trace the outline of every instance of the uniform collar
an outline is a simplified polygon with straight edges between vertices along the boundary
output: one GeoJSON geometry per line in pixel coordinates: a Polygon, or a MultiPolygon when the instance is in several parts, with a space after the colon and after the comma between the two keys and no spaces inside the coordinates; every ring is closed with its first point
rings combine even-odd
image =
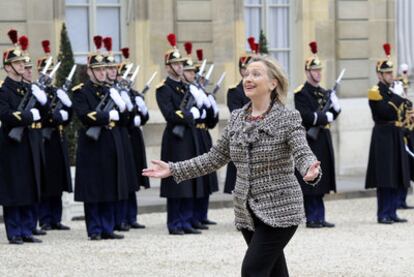
{"type": "Polygon", "coordinates": [[[22,81],[16,81],[10,78],[11,77],[6,77],[5,82],[4,80],[3,86],[7,87],[14,92],[20,95],[24,95],[26,93],[28,86],[22,81]]]}

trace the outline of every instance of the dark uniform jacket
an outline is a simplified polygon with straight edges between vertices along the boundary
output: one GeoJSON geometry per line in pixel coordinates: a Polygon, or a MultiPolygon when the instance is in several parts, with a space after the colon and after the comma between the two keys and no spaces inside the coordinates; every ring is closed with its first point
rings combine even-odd
{"type": "MultiPolygon", "coordinates": [[[[126,150],[125,144],[129,142],[121,126],[127,126],[129,122],[128,113],[120,113],[120,120],[116,122],[109,121],[109,112],[100,111],[96,111],[96,108],[101,101],[109,92],[108,86],[100,86],[89,81],[83,86],[78,86],[73,89],[74,95],[73,102],[73,106],[76,113],[83,125],[78,131],[78,143],[76,163],[75,196],[75,201],[92,202],[109,202],[127,199],[129,191],[137,185],[136,174],[130,169],[134,167],[134,162],[126,152],[132,150],[126,150]],[[93,126],[101,126],[102,128],[99,139],[96,141],[88,137],[86,134],[87,129],[93,126]]],[[[106,99],[110,99],[109,95],[106,99]]]]}
{"type": "MultiPolygon", "coordinates": [[[[230,88],[227,93],[227,105],[231,113],[232,112],[237,109],[244,107],[250,100],[245,94],[243,88],[242,81],[240,81],[238,85],[230,88]]],[[[235,166],[234,166],[233,162],[229,162],[227,169],[225,184],[224,189],[224,193],[229,193],[231,194],[235,186],[236,180],[237,171],[235,166]]]]}
{"type": "MultiPolygon", "coordinates": [[[[147,167],[146,154],[145,144],[141,127],[136,127],[133,120],[136,115],[140,116],[141,122],[141,126],[145,125],[149,119],[149,113],[145,114],[145,115],[139,111],[134,104],[134,110],[131,114],[131,122],[129,126],[128,130],[133,151],[133,154],[136,168],[138,185],[138,189],[140,187],[149,188],[150,186],[149,178],[141,174],[142,170],[147,167]]],[[[134,97],[135,93],[131,93],[131,99],[132,103],[135,103],[134,97]]]]}
{"type": "MultiPolygon", "coordinates": [[[[310,187],[304,182],[301,175],[296,170],[296,175],[303,191],[304,195],[320,195],[328,193],[331,191],[336,191],[335,168],[334,152],[331,135],[329,128],[330,126],[325,113],[321,112],[326,103],[329,99],[330,92],[320,87],[314,87],[307,82],[304,85],[295,90],[294,98],[295,108],[300,112],[302,119],[302,123],[306,130],[306,131],[315,126],[321,127],[318,138],[314,140],[308,137],[306,138],[311,149],[321,163],[321,168],[324,173],[320,181],[316,187],[310,187]]],[[[329,109],[335,120],[339,114],[332,108],[329,109]]]]}
{"type": "MultiPolygon", "coordinates": [[[[41,190],[41,186],[44,176],[44,151],[42,141],[41,126],[41,122],[34,122],[31,111],[18,111],[18,106],[26,93],[31,93],[30,86],[26,85],[22,82],[17,82],[7,77],[2,85],[0,89],[0,119],[2,123],[0,131],[0,205],[7,206],[15,206],[30,205],[40,200],[41,190]],[[11,129],[20,126],[25,126],[21,142],[17,142],[9,138],[8,135],[11,129]]],[[[41,116],[45,115],[48,109],[47,104],[43,106],[36,104],[41,116]]]]}
{"type": "MultiPolygon", "coordinates": [[[[156,98],[159,108],[167,123],[163,133],[161,151],[161,159],[164,161],[182,161],[196,156],[200,153],[195,127],[195,120],[190,112],[184,112],[180,110],[180,104],[188,88],[184,83],[175,81],[168,77],[162,85],[157,88],[156,93],[156,98]],[[180,138],[173,134],[173,128],[178,125],[185,126],[184,138],[180,138]]],[[[202,178],[187,180],[177,184],[172,177],[161,179],[161,197],[176,198],[184,198],[203,197],[207,194],[205,193],[202,178]]]]}
{"type": "Polygon", "coordinates": [[[48,87],[46,91],[50,105],[50,108],[47,114],[42,121],[43,132],[48,129],[52,130],[50,139],[44,138],[44,142],[46,166],[46,176],[43,189],[42,197],[48,197],[61,196],[63,191],[72,192],[72,182],[69,159],[68,148],[68,143],[64,128],[69,124],[73,114],[72,109],[63,105],[60,110],[56,108],[60,101],[56,94],[57,88],[53,87],[48,87]],[[61,110],[67,111],[69,116],[68,120],[64,121],[59,111],[61,110]]]}
{"type": "Polygon", "coordinates": [[[408,156],[405,150],[404,135],[404,130],[402,122],[404,113],[404,109],[405,99],[391,92],[387,86],[381,82],[369,90],[368,97],[373,119],[375,124],[373,128],[369,153],[369,158],[365,184],[366,188],[388,188],[409,187],[410,177],[408,156]]]}

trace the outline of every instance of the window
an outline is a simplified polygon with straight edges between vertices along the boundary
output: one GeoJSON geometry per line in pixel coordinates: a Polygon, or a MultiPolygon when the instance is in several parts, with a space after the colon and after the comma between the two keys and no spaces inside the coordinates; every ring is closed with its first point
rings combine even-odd
{"type": "MultiPolygon", "coordinates": [[[[412,31],[414,27],[414,19],[412,15],[414,11],[414,3],[410,0],[402,0],[395,2],[397,6],[396,9],[396,29],[397,37],[396,41],[398,45],[398,70],[400,70],[400,65],[404,63],[409,65],[409,76],[412,76],[412,71],[414,67],[414,52],[412,48],[414,41],[414,36],[412,31]]],[[[390,55],[395,56],[396,51],[392,51],[390,55]]],[[[397,72],[400,73],[400,71],[397,72]]]]}
{"type": "Polygon", "coordinates": [[[93,42],[93,35],[100,35],[104,37],[108,36],[112,37],[113,45],[113,51],[118,60],[120,58],[120,54],[119,50],[122,46],[122,37],[127,37],[122,35],[125,23],[123,20],[123,11],[121,3],[124,0],[65,0],[65,11],[66,23],[70,40],[74,53],[76,63],[86,64],[88,52],[95,50],[95,46],[93,42]]]}
{"type": "MultiPolygon", "coordinates": [[[[291,26],[291,10],[292,0],[244,0],[244,12],[246,31],[246,37],[254,36],[258,42],[261,28],[266,35],[268,44],[269,53],[279,61],[288,73],[290,72],[291,56],[291,26]]],[[[247,43],[246,45],[247,49],[249,49],[247,43]]]]}

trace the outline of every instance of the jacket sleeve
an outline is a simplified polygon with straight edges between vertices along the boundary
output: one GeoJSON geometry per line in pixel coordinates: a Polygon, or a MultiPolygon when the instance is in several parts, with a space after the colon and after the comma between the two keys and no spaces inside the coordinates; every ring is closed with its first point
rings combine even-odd
{"type": "MultiPolygon", "coordinates": [[[[307,142],[304,128],[301,123],[301,119],[300,115],[297,111],[293,111],[291,115],[289,115],[286,121],[288,125],[286,126],[287,132],[287,142],[291,150],[292,155],[294,160],[295,166],[302,176],[306,175],[307,171],[312,164],[317,161],[317,159],[311,150],[307,142]]],[[[320,181],[322,174],[321,172],[317,179],[310,184],[314,185],[320,181]]]]}
{"type": "Polygon", "coordinates": [[[81,122],[86,126],[105,126],[109,124],[109,112],[96,111],[91,109],[88,104],[87,97],[84,91],[81,90],[74,93],[73,102],[73,107],[81,122]]]}
{"type": "Polygon", "coordinates": [[[295,107],[299,112],[302,118],[304,125],[308,128],[312,127],[313,126],[323,126],[329,123],[326,114],[322,112],[318,111],[313,111],[309,105],[305,95],[303,93],[299,92],[294,94],[294,101],[295,107]]]}
{"type": "Polygon", "coordinates": [[[167,122],[176,125],[193,125],[194,121],[192,114],[189,112],[183,112],[180,110],[175,108],[173,104],[173,100],[171,94],[166,87],[162,87],[156,90],[156,99],[161,112],[167,122]]]}
{"type": "Polygon", "coordinates": [[[230,123],[226,126],[222,135],[215,145],[211,148],[209,152],[191,159],[174,163],[170,162],[169,163],[170,168],[175,181],[178,183],[182,181],[205,175],[215,171],[221,167],[225,165],[230,161],[229,138],[229,131],[231,124],[232,120],[230,120],[230,123]]]}
{"type": "Polygon", "coordinates": [[[0,89],[0,119],[3,123],[3,124],[7,125],[11,127],[28,126],[34,122],[32,114],[30,111],[18,111],[14,109],[10,106],[8,98],[8,94],[7,92],[0,89]]]}

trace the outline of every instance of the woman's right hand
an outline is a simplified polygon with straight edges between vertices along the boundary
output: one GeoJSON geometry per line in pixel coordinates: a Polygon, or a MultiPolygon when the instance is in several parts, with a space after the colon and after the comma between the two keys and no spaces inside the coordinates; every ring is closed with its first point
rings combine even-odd
{"type": "Polygon", "coordinates": [[[142,175],[145,176],[155,178],[166,178],[172,175],[169,165],[169,164],[160,160],[153,160],[150,162],[154,165],[148,168],[144,169],[143,168],[142,175]]]}

